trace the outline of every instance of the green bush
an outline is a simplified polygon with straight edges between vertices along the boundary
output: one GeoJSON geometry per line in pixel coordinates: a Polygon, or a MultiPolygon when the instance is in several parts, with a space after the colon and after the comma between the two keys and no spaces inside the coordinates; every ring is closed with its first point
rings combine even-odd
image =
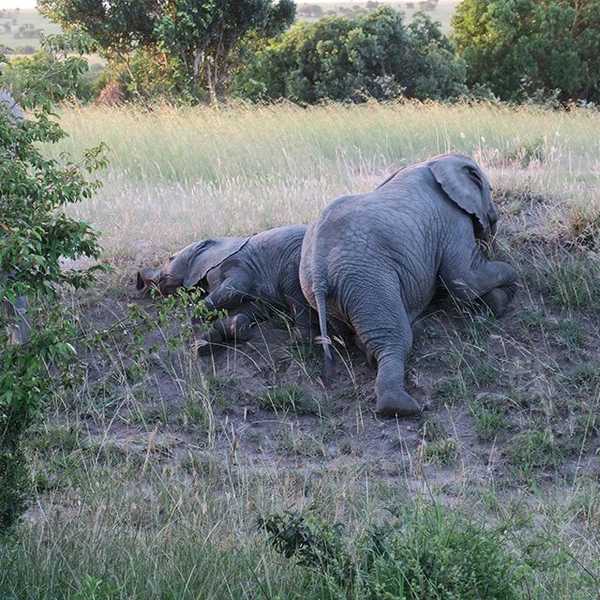
{"type": "Polygon", "coordinates": [[[401,13],[389,7],[383,7],[366,15],[353,18],[328,17],[314,23],[298,22],[287,32],[252,52],[234,79],[233,90],[236,95],[253,100],[286,98],[296,102],[313,103],[326,99],[341,101],[359,101],[368,98],[383,100],[403,96],[424,99],[441,99],[459,96],[466,91],[464,66],[461,60],[454,57],[453,50],[447,38],[442,34],[438,24],[419,13],[408,26],[404,24],[401,13]]]}
{"type": "Polygon", "coordinates": [[[600,101],[600,63],[597,56],[600,45],[600,0],[550,0],[543,2],[535,0],[464,0],[458,6],[453,19],[454,38],[459,54],[468,64],[468,85],[484,85],[501,99],[520,101],[527,99],[557,96],[561,100],[582,99],[595,102],[600,101]]]}
{"type": "Polygon", "coordinates": [[[171,102],[179,101],[183,102],[192,100],[191,89],[182,64],[179,60],[165,53],[159,52],[153,49],[139,48],[131,53],[126,63],[118,60],[111,61],[103,71],[96,84],[96,91],[99,95],[107,85],[116,84],[122,95],[122,99],[128,101],[140,101],[147,103],[163,100],[171,102]]]}
{"type": "Polygon", "coordinates": [[[11,87],[23,106],[33,111],[31,118],[25,119],[21,109],[7,92],[3,90],[0,103],[0,302],[5,309],[0,311],[0,531],[10,526],[23,509],[28,473],[21,449],[21,439],[36,415],[55,381],[59,380],[57,370],[73,358],[74,349],[69,342],[70,331],[68,324],[54,318],[52,308],[59,284],[70,284],[76,287],[85,285],[93,278],[93,270],[72,272],[61,268],[62,258],[97,257],[99,253],[97,235],[88,225],[68,217],[62,209],[68,205],[91,196],[98,184],[89,176],[104,164],[102,146],[86,152],[81,162],[74,162],[63,156],[58,160],[44,158],[39,144],[58,142],[65,134],[51,117],[52,101],[63,93],[49,85],[54,77],[68,81],[73,68],[70,58],[53,64],[49,78],[45,78],[43,69],[36,70],[37,76],[20,79],[16,84],[10,77],[0,76],[0,88],[11,87]],[[25,306],[26,299],[29,305],[27,313],[18,315],[28,322],[32,332],[29,340],[19,339],[15,345],[13,336],[15,313],[5,307],[25,306]],[[66,71],[59,77],[61,63],[66,71]]]}
{"type": "Polygon", "coordinates": [[[2,73],[3,86],[10,88],[15,94],[26,98],[33,93],[37,94],[37,99],[31,99],[32,103],[42,99],[57,102],[68,99],[89,100],[93,94],[93,88],[90,81],[86,76],[88,72],[88,63],[84,58],[73,56],[64,60],[60,59],[45,48],[28,57],[14,58],[3,68],[2,73]]]}
{"type": "Polygon", "coordinates": [[[402,512],[397,523],[371,527],[353,542],[344,532],[342,525],[332,525],[311,515],[305,516],[293,513],[271,515],[259,523],[267,532],[272,545],[287,558],[293,558],[300,565],[313,571],[328,598],[384,599],[389,600],[453,599],[460,600],[510,600],[522,597],[521,588],[525,572],[508,550],[500,533],[469,521],[459,515],[437,507],[424,507],[402,512]]]}

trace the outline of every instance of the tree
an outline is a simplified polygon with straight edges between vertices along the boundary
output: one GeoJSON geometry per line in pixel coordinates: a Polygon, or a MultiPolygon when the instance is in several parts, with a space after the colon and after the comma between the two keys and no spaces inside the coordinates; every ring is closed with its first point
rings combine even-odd
{"type": "Polygon", "coordinates": [[[464,0],[457,8],[453,21],[454,39],[458,51],[467,63],[469,85],[486,85],[500,98],[519,101],[528,95],[541,93],[549,94],[557,90],[560,100],[581,99],[598,102],[600,97],[600,0],[464,0]]]}
{"type": "Polygon", "coordinates": [[[233,0],[40,0],[40,8],[44,13],[67,29],[79,28],[96,40],[106,56],[126,61],[136,52],[145,52],[156,57],[156,53],[163,53],[171,67],[175,60],[187,79],[189,87],[196,93],[201,86],[207,89],[212,100],[221,94],[227,77],[231,53],[246,34],[252,31],[269,36],[279,33],[292,24],[295,14],[295,2],[291,0],[233,0]]]}
{"type": "Polygon", "coordinates": [[[366,15],[352,18],[334,17],[326,18],[314,23],[297,23],[290,30],[256,51],[254,55],[237,74],[234,87],[239,95],[252,99],[266,99],[287,98],[297,102],[312,103],[323,99],[356,101],[367,97],[385,99],[401,96],[438,99],[457,96],[464,92],[464,66],[461,60],[454,57],[451,44],[441,31],[438,24],[419,13],[410,25],[405,26],[401,13],[389,7],[382,7],[366,15]]]}
{"type": "MultiPolygon", "coordinates": [[[[76,287],[86,285],[93,277],[93,270],[72,272],[61,268],[61,258],[97,257],[100,251],[96,232],[85,223],[71,218],[63,210],[68,205],[90,197],[99,184],[90,175],[104,163],[102,146],[88,151],[79,163],[66,156],[51,160],[44,155],[41,145],[54,143],[66,135],[52,118],[52,104],[45,77],[27,79],[28,86],[19,88],[17,97],[24,107],[32,112],[28,118],[6,89],[0,97],[0,304],[13,310],[0,310],[0,531],[12,525],[24,506],[28,480],[27,464],[21,448],[22,437],[40,409],[52,383],[49,371],[72,359],[74,350],[69,343],[68,327],[52,319],[52,309],[60,284],[69,284],[76,287]],[[15,315],[22,321],[17,324],[19,335],[15,335],[15,315]],[[21,325],[26,319],[31,335],[21,325]]],[[[0,89],[9,84],[0,73],[0,89]]],[[[60,63],[53,66],[54,75],[59,67],[60,63]]],[[[68,73],[73,66],[65,62],[68,73]]]]}

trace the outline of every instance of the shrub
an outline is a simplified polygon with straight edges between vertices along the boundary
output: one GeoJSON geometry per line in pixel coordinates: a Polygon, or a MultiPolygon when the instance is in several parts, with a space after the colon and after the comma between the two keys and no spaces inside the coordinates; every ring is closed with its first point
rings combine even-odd
{"type": "Polygon", "coordinates": [[[300,103],[313,103],[326,99],[342,101],[357,101],[369,98],[383,100],[403,95],[408,97],[440,99],[458,96],[464,92],[465,71],[462,61],[454,57],[452,47],[438,25],[422,14],[416,15],[411,24],[405,26],[401,13],[389,7],[382,7],[366,15],[350,18],[334,17],[324,18],[314,23],[299,22],[288,31],[255,51],[234,78],[233,89],[237,95],[253,100],[286,98],[300,103]]]}
{"type": "Polygon", "coordinates": [[[154,78],[161,80],[160,87],[184,84],[188,93],[195,96],[207,92],[212,100],[219,96],[228,77],[232,55],[245,34],[254,31],[267,35],[273,35],[285,29],[294,20],[295,4],[292,0],[222,0],[170,0],[165,2],[156,0],[116,0],[109,2],[82,0],[40,0],[39,7],[42,12],[68,30],[80,29],[96,41],[104,54],[113,63],[128,71],[132,60],[138,63],[139,69],[130,70],[131,83],[143,97],[154,95],[154,78]],[[147,94],[143,83],[152,86],[147,94]]]}
{"type": "Polygon", "coordinates": [[[455,513],[436,507],[423,507],[403,511],[397,523],[371,526],[363,535],[351,541],[340,524],[332,525],[312,515],[305,516],[294,513],[275,514],[261,520],[260,525],[267,531],[271,544],[287,558],[294,558],[298,564],[313,571],[321,586],[333,598],[354,598],[400,600],[419,600],[423,598],[454,598],[464,600],[508,600],[522,597],[520,588],[525,572],[508,550],[500,532],[476,524],[455,513]]]}
{"type": "MultiPolygon", "coordinates": [[[[64,156],[59,160],[46,159],[40,150],[40,144],[58,142],[65,134],[51,118],[52,100],[62,93],[49,86],[49,80],[36,64],[37,77],[25,78],[17,82],[0,76],[0,87],[13,84],[13,90],[25,107],[34,110],[32,118],[24,119],[23,111],[5,91],[0,106],[0,299],[5,306],[24,306],[24,298],[30,306],[25,317],[33,327],[30,339],[19,345],[12,344],[13,311],[0,311],[0,531],[10,526],[23,509],[28,475],[21,450],[21,438],[35,417],[56,376],[53,370],[72,359],[74,350],[69,341],[69,325],[53,318],[52,306],[59,284],[70,284],[77,287],[87,284],[93,276],[93,270],[72,272],[61,269],[61,258],[98,257],[99,249],[96,233],[86,224],[69,218],[62,210],[65,206],[91,196],[98,184],[89,176],[104,163],[101,147],[86,152],[81,162],[77,163],[64,156]]],[[[72,67],[70,59],[52,63],[52,75],[69,78],[72,67]],[[60,64],[67,72],[59,76],[60,64]]]]}
{"type": "Polygon", "coordinates": [[[44,98],[54,102],[75,98],[81,100],[89,100],[92,95],[92,86],[85,76],[88,70],[88,63],[84,58],[75,56],[62,60],[46,49],[42,49],[31,56],[12,59],[4,68],[2,72],[3,85],[10,88],[16,94],[23,97],[35,92],[39,98],[44,98]]]}

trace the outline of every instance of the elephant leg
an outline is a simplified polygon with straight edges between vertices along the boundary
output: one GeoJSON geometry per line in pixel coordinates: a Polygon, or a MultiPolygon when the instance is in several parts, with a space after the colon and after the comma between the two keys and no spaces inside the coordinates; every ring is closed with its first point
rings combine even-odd
{"type": "Polygon", "coordinates": [[[512,266],[504,262],[483,260],[478,262],[473,266],[464,268],[450,267],[442,268],[442,280],[450,292],[461,301],[472,302],[477,299],[481,299],[492,311],[497,316],[502,316],[506,311],[517,289],[517,275],[512,266]]]}
{"type": "Polygon", "coordinates": [[[288,298],[288,310],[293,319],[293,322],[299,341],[310,343],[318,333],[318,321],[317,316],[307,304],[288,298]]]}
{"type": "Polygon", "coordinates": [[[203,333],[196,341],[194,348],[199,355],[207,354],[210,350],[212,345],[229,342],[244,342],[251,338],[251,329],[255,324],[258,311],[254,305],[249,305],[235,314],[219,320],[212,324],[209,330],[203,333]]]}
{"type": "Polygon", "coordinates": [[[207,307],[214,310],[219,310],[223,309],[228,310],[234,309],[239,307],[245,302],[252,298],[252,288],[250,278],[244,273],[234,272],[229,274],[220,284],[205,297],[204,301],[207,307]]]}
{"type": "Polygon", "coordinates": [[[359,346],[363,348],[368,357],[374,357],[377,362],[376,395],[377,399],[376,408],[377,412],[384,416],[407,416],[419,414],[422,410],[419,404],[406,392],[404,379],[406,358],[412,345],[412,330],[409,318],[403,303],[399,289],[387,291],[378,286],[373,285],[368,295],[361,295],[359,300],[349,311],[349,318],[359,340],[359,346]]]}

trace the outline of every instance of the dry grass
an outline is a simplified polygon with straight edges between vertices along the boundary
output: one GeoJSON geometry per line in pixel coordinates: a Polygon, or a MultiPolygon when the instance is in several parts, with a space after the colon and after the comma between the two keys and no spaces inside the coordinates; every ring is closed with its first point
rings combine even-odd
{"type": "MultiPolygon", "coordinates": [[[[473,154],[487,166],[497,188],[535,193],[546,199],[544,220],[535,222],[539,207],[532,201],[520,217],[520,229],[553,229],[578,202],[586,206],[598,192],[600,169],[599,143],[596,133],[600,117],[592,111],[551,112],[533,108],[509,109],[487,105],[393,104],[385,105],[372,103],[354,107],[322,106],[303,109],[288,104],[272,107],[193,108],[179,109],[166,106],[149,111],[132,108],[114,109],[94,107],[66,110],[61,120],[71,136],[56,149],[80,154],[85,148],[105,140],[110,150],[111,165],[105,176],[105,188],[94,200],[81,206],[78,213],[100,227],[108,254],[138,254],[140,248],[149,247],[166,252],[201,236],[255,231],[280,224],[311,221],[329,200],[343,193],[368,190],[395,168],[451,149],[473,154]]],[[[507,199],[507,210],[518,210],[512,198],[507,199]]]]}

